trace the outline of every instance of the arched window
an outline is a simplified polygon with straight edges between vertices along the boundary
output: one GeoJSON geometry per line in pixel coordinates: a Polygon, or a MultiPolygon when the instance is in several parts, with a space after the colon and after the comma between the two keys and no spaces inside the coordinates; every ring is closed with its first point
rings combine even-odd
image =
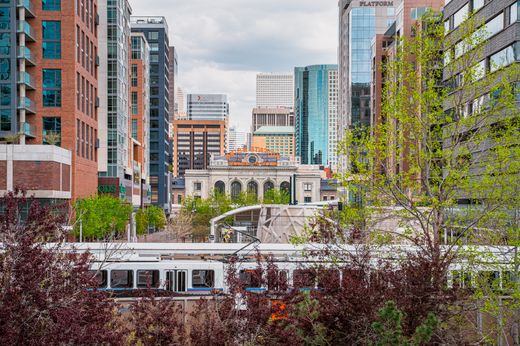
{"type": "Polygon", "coordinates": [[[247,186],[247,192],[250,194],[255,194],[253,195],[258,196],[258,185],[256,181],[250,181],[247,186]]]}
{"type": "Polygon", "coordinates": [[[225,194],[225,183],[222,181],[217,181],[214,186],[215,192],[219,194],[225,194]]]}
{"type": "Polygon", "coordinates": [[[272,181],[268,181],[266,182],[265,182],[263,186],[264,192],[264,194],[270,190],[274,189],[274,183],[272,181]]]}
{"type": "Polygon", "coordinates": [[[288,193],[290,193],[290,183],[285,181],[286,182],[282,182],[280,186],[280,190],[284,191],[288,193]]]}
{"type": "Polygon", "coordinates": [[[231,185],[231,195],[232,199],[234,199],[238,198],[242,190],[242,186],[240,182],[238,181],[234,181],[231,185]]]}

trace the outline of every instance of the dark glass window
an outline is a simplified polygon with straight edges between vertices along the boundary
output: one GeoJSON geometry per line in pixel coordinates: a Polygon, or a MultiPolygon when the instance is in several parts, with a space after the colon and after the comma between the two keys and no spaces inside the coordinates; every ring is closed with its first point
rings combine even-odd
{"type": "Polygon", "coordinates": [[[48,59],[61,59],[61,21],[42,21],[42,31],[43,43],[42,41],[43,58],[48,59]]]}
{"type": "Polygon", "coordinates": [[[138,124],[137,119],[132,119],[132,138],[137,140],[138,124]]]}
{"type": "Polygon", "coordinates": [[[43,144],[50,144],[60,146],[61,144],[61,118],[57,117],[43,117],[43,128],[42,132],[43,138],[43,144]]]}
{"type": "Polygon", "coordinates": [[[10,131],[11,129],[12,114],[10,109],[1,109],[0,112],[0,131],[10,131]]]}
{"type": "Polygon", "coordinates": [[[3,55],[9,55],[10,53],[10,48],[11,44],[10,39],[11,41],[11,37],[10,33],[0,33],[0,54],[3,55]]]}
{"type": "Polygon", "coordinates": [[[159,270],[138,270],[137,273],[137,287],[140,288],[155,288],[159,287],[160,282],[159,275],[159,270]]]}
{"type": "Polygon", "coordinates": [[[43,105],[46,107],[61,107],[61,69],[43,69],[43,105]]]}
{"type": "Polygon", "coordinates": [[[131,270],[112,270],[111,273],[111,288],[132,288],[133,286],[133,271],[131,270]]]}
{"type": "Polygon", "coordinates": [[[212,270],[193,270],[192,275],[192,287],[197,288],[209,288],[214,287],[214,271],[212,270]]]}
{"type": "Polygon", "coordinates": [[[10,8],[8,7],[0,7],[0,30],[9,30],[10,26],[10,8]]]}
{"type": "Polygon", "coordinates": [[[57,11],[61,10],[61,0],[42,0],[42,9],[48,11],[57,11]]]}
{"type": "Polygon", "coordinates": [[[5,106],[9,106],[11,103],[11,87],[12,86],[8,85],[3,84],[5,85],[0,85],[0,105],[5,106]]]}
{"type": "Polygon", "coordinates": [[[0,59],[0,80],[9,80],[11,76],[10,59],[5,58],[1,58],[3,59],[0,59]]]}

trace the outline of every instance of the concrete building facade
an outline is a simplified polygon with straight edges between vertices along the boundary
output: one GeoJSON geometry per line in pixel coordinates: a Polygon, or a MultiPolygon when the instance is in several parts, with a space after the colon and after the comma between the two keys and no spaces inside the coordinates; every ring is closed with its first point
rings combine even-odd
{"type": "Polygon", "coordinates": [[[174,120],[173,127],[174,138],[173,142],[174,150],[173,156],[174,160],[173,165],[173,177],[183,177],[187,169],[194,169],[207,169],[212,155],[224,155],[225,149],[226,127],[224,120],[174,120]]]}
{"type": "Polygon", "coordinates": [[[274,153],[277,153],[283,156],[287,156],[294,160],[295,158],[295,146],[294,127],[290,126],[263,126],[254,133],[252,139],[252,148],[262,148],[274,153]]]}
{"type": "Polygon", "coordinates": [[[173,105],[169,106],[169,69],[171,65],[169,61],[169,48],[168,25],[164,17],[137,17],[131,17],[131,31],[144,33],[150,47],[150,90],[149,94],[150,112],[150,164],[149,169],[152,203],[164,209],[168,214],[170,210],[171,186],[171,178],[170,169],[172,150],[170,135],[170,111],[173,111],[173,105]]]}
{"type": "Polygon", "coordinates": [[[211,192],[215,190],[235,198],[242,192],[254,193],[261,200],[269,189],[278,189],[295,193],[295,202],[300,203],[320,202],[320,181],[321,173],[317,165],[300,165],[290,158],[267,152],[251,152],[244,150],[230,153],[224,156],[213,156],[210,164],[206,170],[187,170],[185,174],[185,195],[203,198],[208,198],[211,192]]]}
{"type": "Polygon", "coordinates": [[[271,73],[261,73],[256,75],[256,107],[286,107],[290,108],[294,107],[294,76],[289,73],[285,74],[271,73]]]}
{"type": "Polygon", "coordinates": [[[249,133],[242,131],[238,130],[235,126],[233,126],[229,128],[228,135],[229,136],[228,143],[227,151],[229,152],[238,150],[239,149],[246,147],[247,149],[248,145],[248,141],[249,133]]]}
{"type": "Polygon", "coordinates": [[[251,133],[253,133],[263,126],[294,126],[295,122],[294,113],[291,107],[255,107],[252,112],[252,122],[251,133]]]}
{"type": "Polygon", "coordinates": [[[193,120],[222,120],[227,122],[229,118],[229,105],[226,94],[187,94],[187,111],[188,119],[193,120]]]}

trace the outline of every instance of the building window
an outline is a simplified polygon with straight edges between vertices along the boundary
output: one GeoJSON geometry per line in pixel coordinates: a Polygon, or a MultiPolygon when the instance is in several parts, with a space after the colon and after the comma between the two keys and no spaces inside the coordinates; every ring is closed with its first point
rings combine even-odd
{"type": "Polygon", "coordinates": [[[154,31],[150,31],[149,33],[148,31],[148,40],[158,40],[159,38],[159,32],[154,31]]]}
{"type": "Polygon", "coordinates": [[[61,59],[61,21],[42,21],[42,36],[43,40],[42,44],[43,56],[44,59],[61,59]]]}
{"type": "Polygon", "coordinates": [[[137,92],[132,92],[131,95],[131,103],[132,115],[137,115],[138,113],[138,96],[137,92]]]}
{"type": "Polygon", "coordinates": [[[225,183],[222,181],[217,181],[215,184],[214,189],[216,193],[223,195],[225,194],[225,183]]]}
{"type": "Polygon", "coordinates": [[[422,15],[424,15],[429,8],[430,7],[420,7],[418,8],[411,8],[411,19],[415,20],[419,19],[422,15]]]}
{"type": "MultiPolygon", "coordinates": [[[[501,68],[509,65],[515,61],[515,53],[514,46],[510,46],[496,53],[490,57],[490,71],[493,72],[501,68]]],[[[519,52],[517,52],[517,55],[520,55],[519,52]]],[[[519,46],[518,42],[516,45],[519,46]]]]}
{"type": "Polygon", "coordinates": [[[484,39],[486,39],[501,31],[504,27],[504,14],[503,12],[485,24],[485,35],[484,39]]]}
{"type": "Polygon", "coordinates": [[[0,105],[5,106],[9,106],[11,103],[11,97],[12,95],[11,90],[11,86],[9,85],[7,85],[3,84],[5,85],[0,85],[0,105]]]}
{"type": "Polygon", "coordinates": [[[468,3],[460,9],[454,14],[453,19],[453,27],[456,28],[468,17],[469,11],[469,3],[468,3]]]}
{"type": "Polygon", "coordinates": [[[131,69],[131,86],[133,87],[137,87],[138,85],[138,68],[137,64],[132,64],[131,69]]]}
{"type": "Polygon", "coordinates": [[[11,77],[11,66],[10,59],[6,58],[2,58],[1,60],[0,58],[0,80],[9,80],[11,77]]]}
{"type": "Polygon", "coordinates": [[[304,185],[304,191],[312,191],[312,184],[310,183],[306,183],[302,184],[304,185]]]}
{"type": "Polygon", "coordinates": [[[312,198],[308,196],[307,196],[305,197],[304,198],[304,203],[308,203],[312,202],[312,198]]]}
{"type": "Polygon", "coordinates": [[[234,181],[231,185],[231,195],[232,199],[236,199],[240,196],[242,188],[242,186],[240,182],[238,181],[234,181]]]}
{"type": "Polygon", "coordinates": [[[472,0],[472,11],[476,11],[483,7],[484,5],[485,0],[472,0]]]}
{"type": "Polygon", "coordinates": [[[137,120],[137,119],[132,119],[132,138],[136,140],[137,140],[138,125],[137,120]]]}
{"type": "Polygon", "coordinates": [[[61,107],[61,69],[43,69],[43,107],[61,107]]]}
{"type": "Polygon", "coordinates": [[[194,185],[194,191],[200,192],[202,189],[202,184],[199,182],[195,182],[194,185]]]}
{"type": "Polygon", "coordinates": [[[520,1],[517,2],[510,6],[510,19],[509,24],[511,24],[517,21],[518,21],[518,9],[520,6],[520,1]]]}
{"type": "Polygon", "coordinates": [[[1,109],[0,112],[0,130],[3,131],[9,131],[11,130],[12,120],[12,114],[10,109],[1,109]]]}
{"type": "Polygon", "coordinates": [[[258,195],[258,184],[254,181],[250,181],[247,186],[247,193],[255,196],[256,198],[258,195]]]}
{"type": "Polygon", "coordinates": [[[272,181],[268,181],[264,183],[263,187],[264,191],[264,195],[269,191],[274,189],[274,185],[272,181]]]}
{"type": "Polygon", "coordinates": [[[42,129],[43,144],[47,144],[61,146],[61,117],[43,117],[43,131],[42,129]]]}
{"type": "Polygon", "coordinates": [[[0,7],[0,30],[9,30],[10,28],[10,24],[11,18],[10,13],[11,15],[10,8],[8,7],[0,7]]]}
{"type": "Polygon", "coordinates": [[[9,55],[10,53],[11,40],[11,36],[10,33],[0,33],[0,54],[5,55],[9,55]]]}
{"type": "Polygon", "coordinates": [[[61,10],[61,0],[42,0],[42,9],[48,11],[57,11],[61,10]]]}

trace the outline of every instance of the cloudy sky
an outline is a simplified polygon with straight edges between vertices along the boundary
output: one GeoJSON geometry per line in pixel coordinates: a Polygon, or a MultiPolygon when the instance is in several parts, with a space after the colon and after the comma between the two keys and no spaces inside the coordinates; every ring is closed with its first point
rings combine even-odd
{"type": "Polygon", "coordinates": [[[170,33],[170,42],[178,48],[179,70],[179,83],[187,93],[227,93],[230,102],[231,124],[245,130],[249,129],[251,118],[251,111],[255,103],[255,77],[258,72],[292,72],[294,67],[315,64],[337,63],[337,0],[130,0],[134,15],[161,15],[167,17],[170,33]]]}

